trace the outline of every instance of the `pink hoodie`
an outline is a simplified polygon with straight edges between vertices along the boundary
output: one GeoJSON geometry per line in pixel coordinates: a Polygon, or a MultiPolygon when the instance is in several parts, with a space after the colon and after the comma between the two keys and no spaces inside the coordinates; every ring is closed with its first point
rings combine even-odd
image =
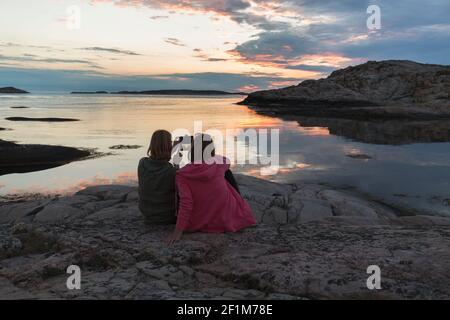
{"type": "Polygon", "coordinates": [[[249,206],[246,202],[232,186],[225,179],[225,173],[229,168],[228,160],[223,161],[221,156],[215,158],[222,160],[223,165],[218,163],[210,164],[188,164],[176,173],[176,183],[180,198],[179,208],[177,220],[177,228],[189,232],[193,232],[197,231],[214,233],[235,232],[243,228],[250,226],[255,225],[256,221],[249,206]]]}

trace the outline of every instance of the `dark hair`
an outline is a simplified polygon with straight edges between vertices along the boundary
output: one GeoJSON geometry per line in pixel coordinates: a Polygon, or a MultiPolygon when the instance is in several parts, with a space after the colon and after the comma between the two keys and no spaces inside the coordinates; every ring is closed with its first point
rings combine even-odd
{"type": "Polygon", "coordinates": [[[191,163],[202,163],[206,160],[210,159],[210,158],[215,156],[215,148],[213,140],[211,136],[207,134],[199,134],[194,137],[191,146],[190,157],[191,163]],[[208,147],[210,153],[205,155],[205,151],[208,147]]]}
{"type": "Polygon", "coordinates": [[[152,159],[157,160],[163,160],[168,161],[171,159],[172,145],[171,133],[165,130],[157,130],[152,134],[150,145],[147,153],[152,159]]]}

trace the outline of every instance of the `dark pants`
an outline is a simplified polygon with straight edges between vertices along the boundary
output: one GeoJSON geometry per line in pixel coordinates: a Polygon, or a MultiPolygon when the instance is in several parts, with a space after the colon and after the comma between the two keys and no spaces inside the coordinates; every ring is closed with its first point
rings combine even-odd
{"type": "Polygon", "coordinates": [[[225,178],[232,187],[240,194],[241,194],[237,183],[231,170],[227,170],[225,173],[225,178]]]}

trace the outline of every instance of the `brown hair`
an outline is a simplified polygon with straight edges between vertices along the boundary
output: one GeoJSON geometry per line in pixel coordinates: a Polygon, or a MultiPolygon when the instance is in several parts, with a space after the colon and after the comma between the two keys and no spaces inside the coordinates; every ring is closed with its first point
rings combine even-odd
{"type": "Polygon", "coordinates": [[[147,154],[154,160],[162,160],[169,161],[171,158],[172,144],[172,140],[171,133],[165,130],[157,130],[152,134],[150,145],[147,154]]]}

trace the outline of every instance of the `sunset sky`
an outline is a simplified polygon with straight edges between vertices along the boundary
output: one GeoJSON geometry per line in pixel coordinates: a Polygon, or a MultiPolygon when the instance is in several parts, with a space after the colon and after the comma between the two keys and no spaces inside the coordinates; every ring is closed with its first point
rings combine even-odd
{"type": "Polygon", "coordinates": [[[0,86],[15,86],[23,89],[48,91],[146,89],[208,89],[252,91],[296,84],[305,79],[325,77],[334,69],[371,60],[394,59],[408,59],[427,63],[450,64],[450,0],[385,0],[381,1],[347,0],[332,1],[294,0],[207,0],[38,0],[0,0],[0,86]],[[377,4],[381,10],[381,30],[369,30],[366,25],[368,5],[377,4]],[[73,7],[80,12],[79,28],[73,28],[73,7]]]}

